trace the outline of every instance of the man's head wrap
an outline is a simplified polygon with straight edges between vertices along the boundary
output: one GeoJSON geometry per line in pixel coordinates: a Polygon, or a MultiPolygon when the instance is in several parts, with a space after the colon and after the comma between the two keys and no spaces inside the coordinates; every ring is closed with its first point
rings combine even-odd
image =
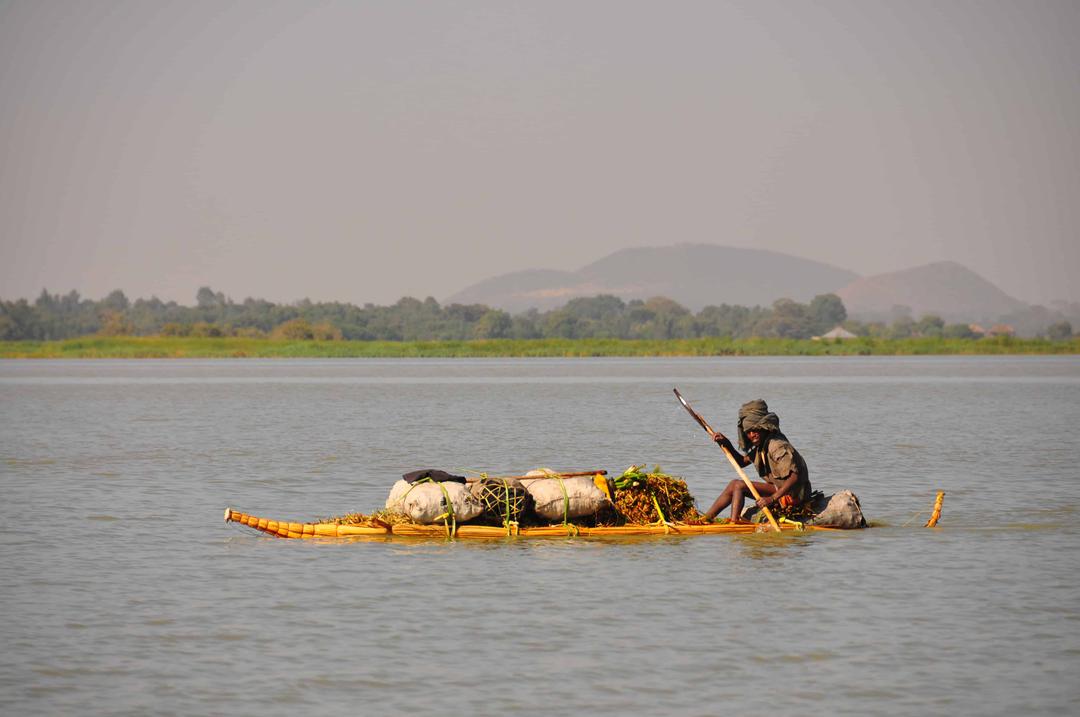
{"type": "Polygon", "coordinates": [[[745,432],[754,429],[768,433],[779,432],[779,417],[774,413],[769,412],[766,402],[760,398],[743,404],[739,409],[737,429],[740,449],[744,452],[748,451],[752,444],[745,432]]]}

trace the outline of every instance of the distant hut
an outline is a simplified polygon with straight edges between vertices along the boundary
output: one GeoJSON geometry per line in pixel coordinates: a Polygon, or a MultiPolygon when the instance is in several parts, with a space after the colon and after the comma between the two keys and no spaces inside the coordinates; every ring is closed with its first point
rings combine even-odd
{"type": "Polygon", "coordinates": [[[986,335],[986,330],[980,324],[976,323],[972,323],[968,325],[969,330],[977,337],[981,337],[986,335]]]}
{"type": "Polygon", "coordinates": [[[995,324],[984,334],[988,337],[1003,336],[1015,336],[1015,331],[1014,327],[1008,324],[995,324]]]}
{"type": "Polygon", "coordinates": [[[817,337],[812,337],[816,340],[827,340],[834,339],[841,340],[854,339],[858,337],[855,334],[838,325],[827,333],[817,337]]]}

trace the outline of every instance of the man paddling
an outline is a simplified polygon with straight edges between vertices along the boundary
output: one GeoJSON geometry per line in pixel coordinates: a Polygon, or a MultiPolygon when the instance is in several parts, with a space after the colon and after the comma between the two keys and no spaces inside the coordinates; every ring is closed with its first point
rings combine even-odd
{"type": "MultiPolygon", "coordinates": [[[[753,463],[764,482],[752,482],[761,497],[755,504],[760,508],[770,508],[774,506],[787,510],[800,506],[810,499],[811,486],[805,461],[780,430],[778,415],[769,411],[765,401],[758,399],[744,404],[740,407],[737,427],[740,446],[745,455],[736,451],[728,438],[721,433],[710,430],[710,435],[721,447],[726,448],[739,464],[744,467],[753,463]]],[[[750,490],[742,480],[732,480],[704,515],[705,521],[710,522],[730,504],[732,522],[740,522],[745,493],[750,490]]]]}

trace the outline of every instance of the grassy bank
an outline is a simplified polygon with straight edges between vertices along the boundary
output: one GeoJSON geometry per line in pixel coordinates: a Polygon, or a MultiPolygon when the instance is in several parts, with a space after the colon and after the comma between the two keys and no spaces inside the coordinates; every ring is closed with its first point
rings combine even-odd
{"type": "Polygon", "coordinates": [[[438,357],[543,357],[730,356],[897,355],[1058,354],[1080,354],[1080,338],[1063,341],[1001,337],[975,340],[925,338],[889,340],[864,338],[844,341],[709,338],[678,340],[552,339],[424,342],[300,341],[241,338],[119,337],[91,337],[61,341],[31,342],[0,342],[0,358],[395,358],[438,357]]]}

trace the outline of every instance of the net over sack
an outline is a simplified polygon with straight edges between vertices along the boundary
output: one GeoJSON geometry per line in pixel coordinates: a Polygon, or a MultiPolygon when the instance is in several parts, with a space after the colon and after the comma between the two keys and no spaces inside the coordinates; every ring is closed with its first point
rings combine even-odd
{"type": "Polygon", "coordinates": [[[472,484],[470,488],[471,494],[481,503],[485,515],[495,518],[504,523],[519,522],[531,506],[531,499],[525,488],[519,480],[494,477],[495,478],[485,478],[472,484]]]}
{"type": "Polygon", "coordinates": [[[586,477],[560,478],[554,477],[548,478],[526,479],[521,481],[533,501],[535,513],[541,517],[553,521],[560,521],[592,515],[611,502],[595,484],[593,478],[586,477]]]}
{"type": "Polygon", "coordinates": [[[461,523],[474,519],[483,512],[483,506],[473,496],[463,484],[452,482],[435,483],[431,482],[408,483],[402,479],[394,484],[385,505],[386,509],[401,512],[409,516],[414,522],[424,524],[436,523],[451,519],[461,523]]]}

